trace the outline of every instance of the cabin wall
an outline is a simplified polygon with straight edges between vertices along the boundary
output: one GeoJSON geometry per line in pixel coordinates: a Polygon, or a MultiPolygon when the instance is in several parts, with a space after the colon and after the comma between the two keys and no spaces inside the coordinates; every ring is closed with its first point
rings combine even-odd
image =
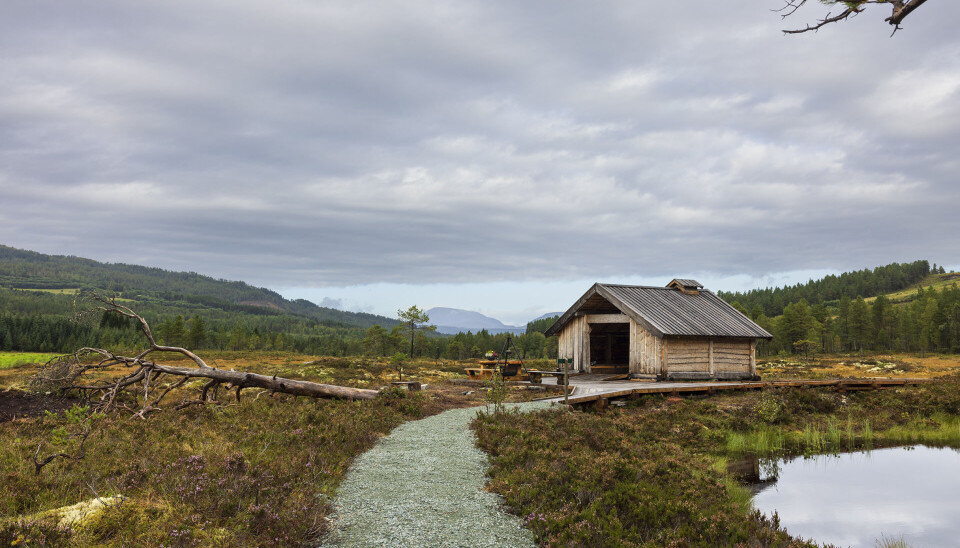
{"type": "Polygon", "coordinates": [[[577,316],[572,319],[561,331],[558,335],[558,357],[573,360],[571,369],[575,371],[588,371],[590,351],[589,344],[589,325],[584,316],[577,316]]]}
{"type": "MultiPolygon", "coordinates": [[[[715,378],[740,379],[755,376],[755,339],[745,339],[697,337],[658,337],[631,318],[629,324],[629,373],[641,377],[657,377],[667,379],[706,379],[715,378]]],[[[572,359],[571,370],[575,371],[590,372],[590,339],[591,327],[587,316],[576,316],[558,334],[558,357],[572,359]]]]}
{"type": "Polygon", "coordinates": [[[753,353],[753,349],[752,341],[748,340],[727,340],[713,341],[713,356],[715,371],[725,372],[750,373],[753,353]]]}
{"type": "Polygon", "coordinates": [[[669,337],[664,340],[663,358],[667,378],[746,378],[755,375],[755,341],[750,339],[712,338],[689,338],[669,337]]]}
{"type": "Polygon", "coordinates": [[[667,371],[671,373],[678,372],[695,372],[710,373],[709,340],[704,338],[666,338],[666,349],[664,358],[667,371]]]}
{"type": "Polygon", "coordinates": [[[661,374],[661,339],[652,333],[634,320],[630,318],[630,348],[629,373],[633,375],[652,376],[661,374]]]}

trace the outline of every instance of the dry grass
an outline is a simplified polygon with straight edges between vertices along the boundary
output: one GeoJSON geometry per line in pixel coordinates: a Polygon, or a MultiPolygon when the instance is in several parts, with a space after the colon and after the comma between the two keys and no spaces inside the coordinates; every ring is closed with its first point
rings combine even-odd
{"type": "Polygon", "coordinates": [[[774,357],[758,360],[758,373],[765,379],[790,378],[841,378],[850,377],[935,378],[960,372],[960,356],[930,354],[923,356],[912,354],[887,354],[841,355],[824,355],[805,361],[797,357],[780,358],[774,357]]]}

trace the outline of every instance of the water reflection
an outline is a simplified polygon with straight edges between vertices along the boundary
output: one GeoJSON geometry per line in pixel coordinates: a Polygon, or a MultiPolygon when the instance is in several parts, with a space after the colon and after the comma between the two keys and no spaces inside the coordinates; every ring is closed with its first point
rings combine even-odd
{"type": "Polygon", "coordinates": [[[784,527],[795,536],[843,546],[873,546],[881,536],[900,538],[915,547],[960,546],[960,452],[955,450],[915,446],[774,461],[769,459],[752,459],[731,464],[731,471],[755,488],[754,506],[767,515],[777,512],[784,527]]]}

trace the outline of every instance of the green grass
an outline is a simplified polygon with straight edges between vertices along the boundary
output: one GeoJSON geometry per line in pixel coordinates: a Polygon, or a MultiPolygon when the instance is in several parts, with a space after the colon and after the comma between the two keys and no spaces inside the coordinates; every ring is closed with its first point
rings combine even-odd
{"type": "Polygon", "coordinates": [[[45,363],[49,360],[59,355],[58,354],[48,353],[7,352],[0,352],[0,370],[17,367],[23,365],[39,363],[45,363]]]}
{"type": "Polygon", "coordinates": [[[56,289],[44,288],[13,288],[22,291],[27,291],[47,293],[54,294],[64,294],[73,295],[77,294],[80,290],[76,288],[60,288],[56,289]]]}
{"type": "MultiPolygon", "coordinates": [[[[886,294],[886,297],[891,301],[897,303],[908,302],[916,299],[917,290],[920,286],[925,290],[931,287],[939,291],[953,284],[960,283],[960,276],[956,273],[946,273],[944,274],[931,274],[916,284],[902,290],[886,294]]],[[[867,302],[872,302],[876,300],[876,296],[864,299],[867,302]]]]}

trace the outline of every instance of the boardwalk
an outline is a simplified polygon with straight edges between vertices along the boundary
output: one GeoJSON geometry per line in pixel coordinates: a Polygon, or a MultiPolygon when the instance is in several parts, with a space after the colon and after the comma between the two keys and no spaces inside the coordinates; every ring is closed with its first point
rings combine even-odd
{"type": "MultiPolygon", "coordinates": [[[[814,380],[737,381],[695,382],[641,382],[625,380],[603,380],[616,379],[617,375],[579,375],[570,377],[570,385],[574,390],[568,399],[569,405],[579,405],[592,404],[602,408],[611,400],[649,394],[674,394],[711,393],[732,390],[758,390],[766,388],[810,386],[834,387],[842,391],[865,390],[930,382],[930,379],[902,378],[857,378],[814,380]]],[[[550,378],[544,378],[544,384],[555,384],[557,380],[550,378]]],[[[560,396],[549,401],[564,401],[560,396]]]]}

